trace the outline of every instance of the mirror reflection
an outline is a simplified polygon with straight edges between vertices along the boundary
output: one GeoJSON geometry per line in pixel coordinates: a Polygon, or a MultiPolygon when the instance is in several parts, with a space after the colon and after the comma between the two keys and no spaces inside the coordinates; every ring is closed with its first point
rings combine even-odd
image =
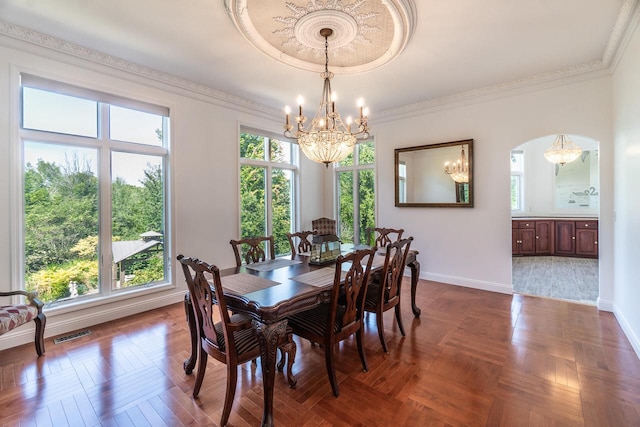
{"type": "Polygon", "coordinates": [[[472,169],[473,139],[459,141],[395,149],[395,206],[468,207],[473,207],[473,178],[472,169]]]}

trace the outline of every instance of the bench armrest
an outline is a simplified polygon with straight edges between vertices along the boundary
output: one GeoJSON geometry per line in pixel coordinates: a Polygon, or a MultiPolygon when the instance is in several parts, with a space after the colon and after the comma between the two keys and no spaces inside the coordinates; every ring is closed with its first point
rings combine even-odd
{"type": "Polygon", "coordinates": [[[19,295],[25,296],[31,305],[38,307],[38,311],[41,312],[44,305],[42,301],[37,298],[37,292],[29,292],[22,290],[17,290],[13,291],[5,292],[0,290],[0,297],[5,297],[19,295]]]}

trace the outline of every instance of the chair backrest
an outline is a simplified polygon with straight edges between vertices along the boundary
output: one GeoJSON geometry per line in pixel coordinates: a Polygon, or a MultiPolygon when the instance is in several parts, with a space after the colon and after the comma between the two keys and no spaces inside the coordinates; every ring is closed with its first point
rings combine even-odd
{"type": "MultiPolygon", "coordinates": [[[[375,248],[359,250],[343,256],[339,256],[336,260],[334,282],[331,297],[331,309],[329,313],[329,321],[328,325],[334,325],[339,310],[337,310],[339,296],[344,299],[345,309],[342,315],[341,330],[350,333],[350,330],[356,330],[359,322],[362,316],[364,305],[364,296],[368,285],[372,262],[376,252],[375,248]],[[343,269],[343,265],[350,262],[350,267],[345,272],[343,269]],[[343,281],[342,278],[342,273],[346,273],[343,281]]],[[[332,334],[333,328],[329,327],[327,333],[332,334]]]]}
{"type": "Polygon", "coordinates": [[[214,265],[210,265],[195,258],[187,258],[179,254],[177,258],[181,263],[187,284],[196,320],[196,325],[199,338],[205,338],[212,344],[218,347],[221,352],[228,350],[235,350],[233,340],[228,338],[233,335],[227,330],[230,320],[221,284],[219,269],[214,265]],[[223,326],[222,331],[223,337],[216,328],[213,317],[214,305],[218,306],[223,326]],[[213,278],[214,291],[210,283],[205,276],[205,272],[211,274],[213,278]]]}
{"type": "Polygon", "coordinates": [[[287,233],[287,237],[291,248],[292,256],[296,256],[296,253],[307,252],[311,251],[312,246],[310,240],[307,238],[315,233],[312,231],[301,231],[299,232],[291,233],[287,233]],[[298,243],[296,246],[295,241],[296,237],[298,239],[298,243]]]}
{"type": "Polygon", "coordinates": [[[376,227],[371,228],[367,228],[366,243],[380,248],[385,247],[389,244],[393,242],[397,241],[401,239],[405,229],[384,228],[376,227]]]}
{"type": "Polygon", "coordinates": [[[255,237],[238,240],[230,240],[230,244],[232,245],[234,252],[237,267],[242,265],[243,258],[246,263],[248,264],[267,260],[267,256],[271,259],[275,259],[274,236],[265,236],[263,237],[255,237]],[[268,255],[265,250],[264,245],[268,248],[268,255]]]}
{"type": "Polygon", "coordinates": [[[399,295],[401,291],[401,285],[406,264],[407,257],[413,237],[393,242],[386,246],[386,252],[384,265],[381,274],[382,281],[381,286],[382,298],[385,303],[399,295]]]}
{"type": "Polygon", "coordinates": [[[337,235],[337,226],[336,220],[324,217],[312,220],[312,227],[314,232],[319,235],[325,235],[330,234],[337,235]]]}

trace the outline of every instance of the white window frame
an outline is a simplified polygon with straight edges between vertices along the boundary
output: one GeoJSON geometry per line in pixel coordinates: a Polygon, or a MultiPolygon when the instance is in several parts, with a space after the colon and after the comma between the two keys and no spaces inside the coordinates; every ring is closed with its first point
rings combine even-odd
{"type": "MultiPolygon", "coordinates": [[[[514,171],[512,168],[510,175],[510,179],[515,177],[517,182],[517,187],[516,191],[517,195],[517,205],[515,209],[512,209],[512,213],[516,213],[524,211],[524,170],[518,171],[514,171]]],[[[512,155],[514,153],[522,155],[522,164],[523,170],[524,168],[524,150],[512,150],[512,155]]],[[[510,196],[511,194],[511,184],[510,186],[510,196]]]]}
{"type": "Polygon", "coordinates": [[[273,169],[278,169],[287,170],[292,172],[292,196],[291,205],[292,211],[291,228],[289,232],[293,232],[295,228],[299,227],[300,219],[300,209],[298,204],[299,196],[300,163],[299,154],[299,146],[293,140],[269,131],[259,129],[259,128],[241,125],[238,136],[238,156],[239,160],[238,177],[238,211],[240,215],[238,227],[238,236],[242,235],[241,213],[242,205],[242,200],[240,192],[241,188],[241,172],[242,166],[252,166],[265,168],[266,177],[265,180],[265,192],[266,236],[273,235],[272,178],[273,169]],[[245,133],[256,135],[263,137],[265,158],[270,156],[270,140],[276,140],[291,143],[291,163],[277,162],[265,159],[260,160],[241,157],[240,152],[240,134],[245,133]]]}
{"type": "MultiPolygon", "coordinates": [[[[353,184],[353,214],[354,220],[360,217],[359,182],[358,177],[360,171],[367,170],[373,170],[374,176],[374,198],[375,202],[374,217],[374,227],[377,222],[378,201],[377,198],[377,176],[376,172],[377,152],[377,146],[373,137],[360,142],[363,143],[372,143],[374,148],[374,162],[370,164],[359,164],[359,155],[360,143],[355,145],[353,153],[353,165],[343,166],[335,163],[334,170],[334,212],[337,219],[337,230],[340,231],[340,218],[339,205],[340,189],[339,174],[342,172],[347,172],[351,171],[354,175],[353,184]]],[[[355,226],[358,224],[353,224],[353,237],[354,243],[362,241],[367,236],[360,236],[360,228],[355,226]]]]}
{"type": "Polygon", "coordinates": [[[72,300],[57,303],[45,308],[49,312],[65,313],[101,304],[102,302],[130,298],[132,294],[139,295],[158,292],[173,288],[171,263],[172,243],[171,199],[170,182],[171,160],[169,147],[171,114],[169,108],[71,84],[40,77],[13,69],[15,86],[13,104],[15,108],[11,117],[15,127],[15,141],[12,145],[15,172],[12,175],[14,181],[12,188],[14,207],[12,212],[14,231],[11,237],[13,270],[11,277],[15,289],[25,289],[24,218],[24,144],[28,141],[92,148],[97,150],[98,194],[98,232],[100,244],[98,250],[100,293],[80,297],[72,300]],[[164,267],[164,280],[148,285],[116,289],[112,289],[111,206],[111,155],[112,151],[161,157],[164,176],[164,228],[163,233],[164,267]],[[98,103],[98,133],[97,138],[63,134],[55,132],[27,129],[22,128],[22,87],[24,80],[31,87],[56,93],[89,99],[98,103]],[[108,137],[109,121],[109,107],[112,103],[120,107],[135,109],[163,116],[163,146],[157,146],[112,140],[108,137]]]}

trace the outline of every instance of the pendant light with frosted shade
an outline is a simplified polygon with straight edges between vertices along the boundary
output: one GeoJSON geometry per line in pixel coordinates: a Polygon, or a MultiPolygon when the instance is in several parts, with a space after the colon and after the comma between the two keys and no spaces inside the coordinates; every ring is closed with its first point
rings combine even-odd
{"type": "Polygon", "coordinates": [[[575,161],[581,154],[583,150],[579,147],[564,134],[560,134],[556,138],[554,142],[544,153],[545,158],[550,162],[561,165],[575,161]]]}

